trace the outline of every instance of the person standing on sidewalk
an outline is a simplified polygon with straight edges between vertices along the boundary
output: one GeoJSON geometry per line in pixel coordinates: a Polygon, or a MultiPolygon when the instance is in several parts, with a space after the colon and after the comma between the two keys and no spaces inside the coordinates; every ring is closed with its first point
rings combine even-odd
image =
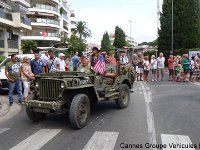
{"type": "Polygon", "coordinates": [[[18,59],[16,54],[12,54],[11,56],[11,60],[10,62],[6,64],[5,69],[5,74],[8,80],[9,94],[8,93],[9,99],[9,105],[12,106],[14,101],[13,94],[14,89],[16,88],[18,96],[18,101],[21,105],[22,103],[22,98],[23,100],[22,91],[21,74],[20,63],[16,61],[18,60],[18,59]]]}
{"type": "Polygon", "coordinates": [[[149,56],[145,56],[144,59],[143,63],[144,69],[144,76],[143,79],[144,77],[144,82],[148,82],[148,76],[150,69],[150,67],[149,56]]]}
{"type": "Polygon", "coordinates": [[[151,59],[152,73],[152,81],[157,81],[157,75],[156,77],[157,69],[157,61],[154,54],[153,56],[152,54],[151,59]]]}
{"type": "Polygon", "coordinates": [[[164,74],[165,62],[165,57],[163,57],[163,53],[161,52],[158,58],[157,57],[158,67],[157,78],[159,81],[159,77],[161,74],[161,81],[163,81],[164,74]]]}
{"type": "Polygon", "coordinates": [[[34,55],[35,59],[31,60],[30,64],[31,66],[32,71],[34,75],[38,75],[44,73],[45,73],[45,65],[43,61],[42,61],[39,53],[35,53],[34,55]]]}
{"type": "Polygon", "coordinates": [[[143,81],[142,78],[144,71],[143,60],[144,62],[143,57],[141,53],[138,53],[138,67],[137,71],[139,78],[140,81],[143,81]]]}
{"type": "Polygon", "coordinates": [[[168,60],[168,64],[169,74],[168,81],[173,81],[173,76],[174,70],[173,70],[174,68],[174,64],[173,55],[170,55],[168,60]]]}
{"type": "Polygon", "coordinates": [[[24,91],[23,95],[24,93],[24,102],[27,102],[28,101],[27,97],[28,98],[29,93],[31,93],[30,88],[30,81],[34,80],[35,78],[33,73],[31,69],[31,67],[29,61],[30,59],[28,57],[24,57],[23,60],[23,64],[21,66],[21,70],[22,74],[21,72],[22,79],[24,91]]]}
{"type": "Polygon", "coordinates": [[[183,72],[183,82],[188,82],[187,77],[188,72],[189,74],[190,68],[190,63],[188,59],[189,58],[188,54],[184,54],[182,60],[181,58],[181,63],[184,71],[183,72]]]}

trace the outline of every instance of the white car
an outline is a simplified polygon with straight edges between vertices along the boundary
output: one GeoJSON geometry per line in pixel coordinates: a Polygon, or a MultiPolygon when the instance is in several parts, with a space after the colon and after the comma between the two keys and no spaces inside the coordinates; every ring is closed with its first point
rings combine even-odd
{"type": "MultiPolygon", "coordinates": [[[[5,67],[8,62],[10,62],[11,58],[10,56],[6,58],[5,58],[1,64],[0,65],[0,92],[6,91],[8,90],[8,86],[7,77],[5,75],[5,67]]],[[[31,59],[34,59],[34,54],[23,54],[21,55],[17,55],[17,56],[19,59],[19,61],[23,60],[24,57],[27,56],[31,59]]]]}

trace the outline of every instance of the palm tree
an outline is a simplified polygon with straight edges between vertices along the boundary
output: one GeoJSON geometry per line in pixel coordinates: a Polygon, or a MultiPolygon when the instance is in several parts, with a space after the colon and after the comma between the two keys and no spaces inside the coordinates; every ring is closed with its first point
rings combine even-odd
{"type": "Polygon", "coordinates": [[[79,21],[75,23],[76,28],[74,30],[74,34],[77,34],[79,38],[79,39],[86,38],[84,39],[91,37],[91,32],[87,27],[87,26],[86,22],[82,21],[79,21]]]}
{"type": "Polygon", "coordinates": [[[27,54],[25,53],[31,53],[31,50],[33,50],[37,49],[37,46],[35,42],[30,40],[24,40],[26,41],[22,41],[21,46],[21,51],[22,49],[23,53],[27,54]]]}

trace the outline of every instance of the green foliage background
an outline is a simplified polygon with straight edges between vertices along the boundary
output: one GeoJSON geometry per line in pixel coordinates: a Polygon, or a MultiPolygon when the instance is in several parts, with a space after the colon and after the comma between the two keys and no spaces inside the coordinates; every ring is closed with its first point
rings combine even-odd
{"type": "MultiPolygon", "coordinates": [[[[174,5],[173,9],[174,13],[174,24],[173,22],[174,30],[173,29],[174,36],[174,49],[188,49],[196,47],[200,47],[200,12],[199,1],[197,0],[174,0],[174,5]]],[[[163,2],[161,18],[160,17],[161,29],[159,32],[158,45],[159,43],[159,51],[161,51],[165,53],[165,54],[169,54],[171,50],[171,42],[172,16],[172,0],[164,0],[163,2]]]]}

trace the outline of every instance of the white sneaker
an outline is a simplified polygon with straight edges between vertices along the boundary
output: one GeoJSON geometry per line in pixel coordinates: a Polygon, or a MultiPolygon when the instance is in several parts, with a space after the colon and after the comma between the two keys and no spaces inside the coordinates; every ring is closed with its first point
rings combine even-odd
{"type": "Polygon", "coordinates": [[[157,82],[157,79],[154,80],[157,82]]]}
{"type": "Polygon", "coordinates": [[[154,79],[151,80],[154,81],[154,79]]]}

